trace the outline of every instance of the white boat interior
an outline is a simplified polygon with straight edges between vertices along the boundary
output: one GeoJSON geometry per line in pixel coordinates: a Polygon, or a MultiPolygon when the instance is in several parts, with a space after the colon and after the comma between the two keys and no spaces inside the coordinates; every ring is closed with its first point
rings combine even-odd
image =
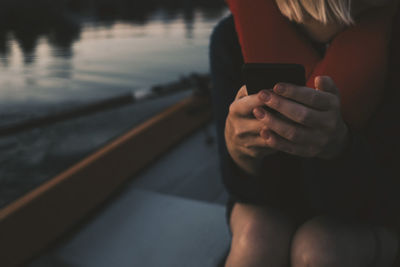
{"type": "Polygon", "coordinates": [[[49,266],[110,266],[117,267],[134,266],[149,267],[188,266],[193,267],[218,266],[225,256],[230,244],[230,236],[225,217],[225,205],[227,194],[221,182],[215,132],[215,123],[211,122],[185,139],[130,181],[88,219],[67,236],[32,261],[28,267],[49,266]]]}

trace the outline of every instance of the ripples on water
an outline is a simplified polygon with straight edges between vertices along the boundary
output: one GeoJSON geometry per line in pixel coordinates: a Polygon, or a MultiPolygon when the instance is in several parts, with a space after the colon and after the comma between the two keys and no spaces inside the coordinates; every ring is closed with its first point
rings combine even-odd
{"type": "Polygon", "coordinates": [[[112,0],[93,1],[85,0],[33,1],[27,0],[12,4],[2,4],[2,19],[5,23],[0,27],[0,112],[2,119],[0,125],[60,108],[66,105],[73,105],[130,91],[148,88],[152,85],[175,80],[181,75],[193,72],[208,72],[207,46],[211,29],[226,11],[222,3],[217,1],[164,1],[144,1],[112,0]]]}
{"type": "MultiPolygon", "coordinates": [[[[193,72],[208,72],[208,48],[209,36],[214,25],[227,11],[222,1],[212,0],[62,0],[54,1],[40,0],[0,1],[0,126],[70,108],[76,105],[125,93],[149,88],[153,85],[176,80],[179,76],[193,72]]],[[[38,128],[8,137],[0,137],[0,208],[61,171],[141,120],[152,115],[158,109],[175,102],[179,99],[173,95],[167,99],[128,106],[115,111],[60,123],[50,127],[38,128]]]]}

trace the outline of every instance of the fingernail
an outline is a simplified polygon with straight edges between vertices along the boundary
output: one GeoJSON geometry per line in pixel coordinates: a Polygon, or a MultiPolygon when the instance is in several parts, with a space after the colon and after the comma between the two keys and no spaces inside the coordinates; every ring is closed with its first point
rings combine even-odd
{"type": "Polygon", "coordinates": [[[265,112],[261,111],[259,108],[255,108],[257,109],[254,109],[254,114],[256,118],[261,119],[265,116],[265,112]]]}
{"type": "Polygon", "coordinates": [[[261,100],[265,101],[265,102],[269,101],[269,100],[271,97],[270,92],[269,92],[265,90],[263,90],[262,92],[261,90],[260,96],[261,100]]]}

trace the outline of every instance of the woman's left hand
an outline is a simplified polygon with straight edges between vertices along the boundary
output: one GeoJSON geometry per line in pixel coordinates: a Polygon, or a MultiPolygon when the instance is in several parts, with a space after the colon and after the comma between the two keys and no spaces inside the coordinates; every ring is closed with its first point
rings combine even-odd
{"type": "Polygon", "coordinates": [[[317,157],[327,159],[331,159],[339,155],[347,143],[348,137],[348,129],[342,118],[340,110],[340,101],[339,92],[332,79],[327,76],[318,76],[314,80],[316,89],[289,84],[279,83],[273,89],[273,91],[263,90],[258,93],[258,97],[263,100],[266,106],[279,112],[279,114],[268,111],[261,107],[254,108],[253,113],[256,118],[264,122],[265,127],[261,130],[260,134],[271,148],[295,155],[305,157],[317,157]]]}

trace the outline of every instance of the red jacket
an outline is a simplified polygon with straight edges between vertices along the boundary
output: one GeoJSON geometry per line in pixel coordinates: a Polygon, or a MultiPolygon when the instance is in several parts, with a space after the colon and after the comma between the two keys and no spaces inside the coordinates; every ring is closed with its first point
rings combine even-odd
{"type": "MultiPolygon", "coordinates": [[[[268,203],[274,202],[280,205],[290,207],[295,201],[305,203],[308,199],[299,199],[303,196],[296,195],[300,188],[304,188],[305,181],[308,187],[324,188],[318,197],[316,192],[310,193],[310,198],[317,199],[325,199],[320,206],[316,205],[312,210],[317,211],[325,210],[339,212],[345,209],[353,213],[357,213],[357,217],[368,218],[389,225],[400,226],[399,198],[397,193],[400,189],[399,154],[399,143],[400,129],[399,124],[400,106],[395,102],[400,99],[398,83],[396,79],[400,70],[400,56],[397,48],[400,47],[400,17],[397,11],[390,43],[389,71],[386,80],[385,93],[380,103],[374,109],[364,127],[360,130],[353,130],[351,143],[341,156],[333,160],[305,159],[281,153],[267,158],[265,162],[265,170],[269,177],[279,177],[279,179],[270,179],[258,180],[254,177],[250,177],[239,170],[227,153],[223,138],[223,124],[227,114],[221,111],[220,103],[216,103],[225,96],[220,96],[218,91],[229,83],[219,61],[223,52],[218,48],[219,32],[218,26],[213,35],[211,45],[211,69],[214,85],[213,97],[216,104],[215,111],[216,115],[224,182],[229,192],[245,201],[268,203]],[[267,189],[279,187],[286,189],[286,196],[290,195],[295,196],[290,199],[278,196],[267,189]]],[[[240,73],[230,73],[234,76],[240,73]]],[[[229,42],[235,41],[232,37],[229,42]]],[[[232,59],[235,63],[240,61],[232,59]]]]}

